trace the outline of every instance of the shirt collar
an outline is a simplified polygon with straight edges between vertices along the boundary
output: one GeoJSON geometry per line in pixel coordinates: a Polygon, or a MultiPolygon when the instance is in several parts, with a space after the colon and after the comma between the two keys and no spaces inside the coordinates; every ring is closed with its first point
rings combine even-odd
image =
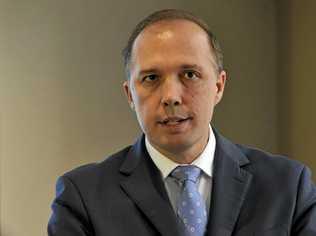
{"type": "MultiPolygon", "coordinates": [[[[198,158],[194,160],[191,164],[196,166],[200,168],[207,176],[212,177],[213,171],[213,163],[215,151],[216,144],[216,140],[212,129],[210,125],[209,127],[209,138],[207,144],[205,148],[198,158]]],[[[170,173],[178,166],[183,165],[175,162],[170,159],[161,153],[151,145],[149,141],[146,136],[145,140],[145,144],[148,152],[150,156],[154,163],[160,171],[161,172],[164,179],[167,178],[170,173]]]]}

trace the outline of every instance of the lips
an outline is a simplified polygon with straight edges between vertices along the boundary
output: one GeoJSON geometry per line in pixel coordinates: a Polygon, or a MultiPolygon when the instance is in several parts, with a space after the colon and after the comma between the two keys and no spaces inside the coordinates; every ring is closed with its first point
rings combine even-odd
{"type": "Polygon", "coordinates": [[[191,117],[173,116],[172,117],[168,117],[163,119],[158,122],[159,123],[164,125],[168,125],[172,126],[173,125],[177,125],[185,121],[193,119],[191,117]]]}

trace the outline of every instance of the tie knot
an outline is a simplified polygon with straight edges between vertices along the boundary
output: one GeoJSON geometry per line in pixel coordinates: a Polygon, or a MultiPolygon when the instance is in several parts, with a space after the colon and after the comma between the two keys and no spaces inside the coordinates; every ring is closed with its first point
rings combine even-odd
{"type": "Polygon", "coordinates": [[[171,175],[179,181],[183,182],[187,180],[194,181],[195,183],[200,175],[201,170],[197,167],[192,165],[187,165],[185,166],[179,166],[172,171],[171,175]]]}

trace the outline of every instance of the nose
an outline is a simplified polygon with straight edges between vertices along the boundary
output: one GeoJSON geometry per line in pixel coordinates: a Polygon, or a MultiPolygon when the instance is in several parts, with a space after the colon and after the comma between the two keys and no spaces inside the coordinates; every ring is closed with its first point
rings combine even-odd
{"type": "Polygon", "coordinates": [[[176,78],[170,78],[172,77],[165,79],[163,84],[161,88],[161,95],[162,93],[161,102],[164,107],[174,106],[178,106],[182,104],[182,85],[180,81],[176,78]]]}

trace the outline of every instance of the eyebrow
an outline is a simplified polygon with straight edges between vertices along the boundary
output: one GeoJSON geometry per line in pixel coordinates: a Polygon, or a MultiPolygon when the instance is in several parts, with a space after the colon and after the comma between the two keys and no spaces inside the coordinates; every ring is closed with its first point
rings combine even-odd
{"type": "Polygon", "coordinates": [[[139,73],[139,75],[148,74],[157,73],[160,71],[156,69],[144,69],[146,70],[141,70],[139,73]]]}
{"type": "MultiPolygon", "coordinates": [[[[199,71],[202,71],[202,68],[196,64],[184,64],[180,66],[180,69],[195,69],[199,71]]],[[[140,71],[139,74],[140,75],[146,74],[150,74],[155,73],[153,74],[159,73],[160,70],[155,68],[148,68],[150,69],[145,69],[140,71]]]]}
{"type": "Polygon", "coordinates": [[[202,68],[196,64],[185,64],[180,67],[183,69],[195,69],[201,71],[202,71],[202,68]]]}

